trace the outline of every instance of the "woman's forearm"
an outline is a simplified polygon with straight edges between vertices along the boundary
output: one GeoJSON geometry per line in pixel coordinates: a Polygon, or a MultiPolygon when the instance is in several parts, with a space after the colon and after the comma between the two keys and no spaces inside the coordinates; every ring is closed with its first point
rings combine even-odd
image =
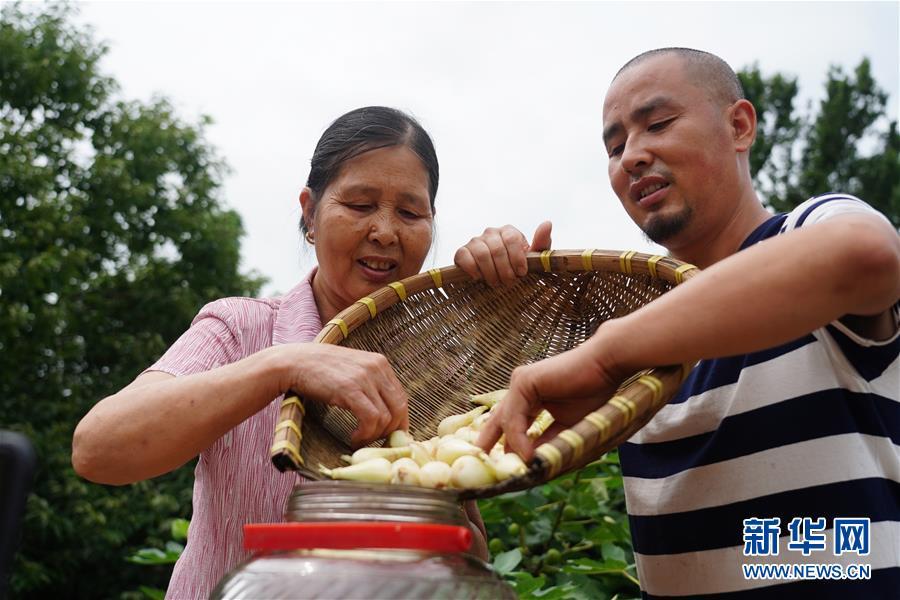
{"type": "Polygon", "coordinates": [[[263,408],[281,392],[279,381],[283,361],[274,347],[239,361],[207,372],[180,377],[154,372],[146,373],[119,392],[100,401],[80,422],[73,437],[73,465],[80,475],[95,482],[115,485],[131,483],[160,475],[179,467],[208,447],[228,431],[263,408]]]}

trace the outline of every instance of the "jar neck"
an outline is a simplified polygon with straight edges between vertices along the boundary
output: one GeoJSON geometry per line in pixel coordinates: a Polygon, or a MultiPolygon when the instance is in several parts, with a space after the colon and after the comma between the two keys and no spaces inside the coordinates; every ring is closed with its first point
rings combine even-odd
{"type": "Polygon", "coordinates": [[[455,493],[449,491],[398,485],[390,485],[343,481],[307,481],[295,487],[286,505],[285,520],[291,522],[387,521],[391,522],[430,523],[467,526],[468,522],[455,493]]]}

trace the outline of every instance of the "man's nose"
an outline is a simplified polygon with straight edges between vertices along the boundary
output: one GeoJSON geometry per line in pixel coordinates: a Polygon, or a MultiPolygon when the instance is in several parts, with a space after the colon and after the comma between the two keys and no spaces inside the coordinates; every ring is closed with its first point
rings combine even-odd
{"type": "Polygon", "coordinates": [[[638,174],[645,168],[651,164],[653,160],[653,156],[639,139],[627,141],[623,150],[621,161],[621,165],[624,171],[629,174],[638,174]]]}

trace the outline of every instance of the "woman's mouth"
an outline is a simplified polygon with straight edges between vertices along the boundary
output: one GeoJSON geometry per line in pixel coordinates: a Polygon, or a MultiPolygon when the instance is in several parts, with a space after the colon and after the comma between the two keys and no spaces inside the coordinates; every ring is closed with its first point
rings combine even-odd
{"type": "Polygon", "coordinates": [[[391,260],[371,258],[357,259],[357,263],[361,268],[364,276],[368,279],[375,281],[384,281],[393,276],[397,266],[397,262],[391,260]]]}

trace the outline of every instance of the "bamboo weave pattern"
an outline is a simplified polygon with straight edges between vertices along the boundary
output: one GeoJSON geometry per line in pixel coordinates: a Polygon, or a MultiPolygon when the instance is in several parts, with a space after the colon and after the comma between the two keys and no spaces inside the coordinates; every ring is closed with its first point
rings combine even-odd
{"type": "MultiPolygon", "coordinates": [[[[638,253],[590,249],[529,253],[529,274],[508,287],[491,288],[481,282],[474,282],[457,267],[436,268],[377,290],[345,310],[323,328],[316,340],[385,354],[409,395],[410,432],[417,440],[433,437],[442,418],[470,410],[469,396],[507,387],[514,368],[572,349],[590,337],[604,321],[628,314],[695,275],[698,268],[664,257],[638,253]]],[[[463,491],[461,497],[485,497],[535,485],[588,463],[625,440],[641,427],[669,400],[690,370],[690,365],[675,365],[634,374],[603,406],[538,449],[527,474],[483,489],[463,491]]],[[[280,469],[296,469],[313,478],[322,478],[314,469],[321,463],[328,467],[341,466],[340,455],[348,453],[350,432],[356,427],[355,417],[342,409],[304,402],[290,393],[283,402],[272,449],[273,463],[280,469]]]]}

